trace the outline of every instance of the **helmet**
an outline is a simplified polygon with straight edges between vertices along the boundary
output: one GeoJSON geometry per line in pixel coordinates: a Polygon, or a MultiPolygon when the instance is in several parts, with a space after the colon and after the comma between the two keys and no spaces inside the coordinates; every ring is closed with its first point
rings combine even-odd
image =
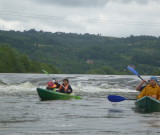
{"type": "Polygon", "coordinates": [[[149,78],[151,79],[149,80],[153,80],[157,81],[157,77],[153,76],[149,78]]]}
{"type": "Polygon", "coordinates": [[[51,82],[47,82],[49,83],[47,84],[49,88],[56,88],[57,87],[56,83],[55,85],[53,81],[49,81],[51,82]]]}
{"type": "Polygon", "coordinates": [[[47,83],[49,84],[47,84],[50,89],[54,84],[51,80],[50,82],[47,83]]]}

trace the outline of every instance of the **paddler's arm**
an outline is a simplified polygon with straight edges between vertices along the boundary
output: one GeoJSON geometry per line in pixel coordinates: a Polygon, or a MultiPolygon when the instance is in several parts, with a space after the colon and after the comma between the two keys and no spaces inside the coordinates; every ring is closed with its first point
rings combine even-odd
{"type": "Polygon", "coordinates": [[[57,85],[57,89],[58,88],[60,87],[60,83],[59,85],[58,81],[56,81],[53,83],[57,85]]]}
{"type": "Polygon", "coordinates": [[[142,85],[146,83],[145,79],[144,81],[143,79],[141,82],[136,88],[137,91],[142,91],[143,89],[142,90],[142,85]]]}
{"type": "Polygon", "coordinates": [[[71,92],[73,91],[71,86],[69,84],[67,92],[69,94],[73,93],[71,92]]]}

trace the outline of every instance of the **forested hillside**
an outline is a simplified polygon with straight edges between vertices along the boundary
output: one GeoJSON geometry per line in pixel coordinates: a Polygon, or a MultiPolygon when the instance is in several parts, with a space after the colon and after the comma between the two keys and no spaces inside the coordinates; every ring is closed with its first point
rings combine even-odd
{"type": "Polygon", "coordinates": [[[23,55],[18,53],[15,49],[6,45],[0,45],[0,73],[40,73],[42,72],[41,69],[46,69],[51,72],[58,73],[59,71],[52,65],[42,63],[33,61],[34,60],[30,60],[27,55],[23,55]]]}
{"type": "Polygon", "coordinates": [[[60,73],[71,73],[104,74],[129,74],[126,70],[127,65],[132,65],[142,74],[156,74],[156,75],[160,74],[160,37],[144,36],[132,36],[125,38],[121,38],[107,37],[99,35],[92,35],[87,33],[85,34],[67,33],[59,32],[53,33],[40,31],[36,31],[32,28],[31,30],[22,32],[10,31],[0,31],[0,44],[6,44],[17,49],[20,53],[28,55],[30,59],[34,60],[34,61],[46,63],[55,65],[60,71],[60,73]]]}

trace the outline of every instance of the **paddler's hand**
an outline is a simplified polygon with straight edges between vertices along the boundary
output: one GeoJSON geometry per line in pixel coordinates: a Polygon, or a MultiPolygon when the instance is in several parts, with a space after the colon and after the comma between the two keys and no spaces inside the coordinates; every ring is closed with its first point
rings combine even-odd
{"type": "Polygon", "coordinates": [[[57,88],[56,92],[60,92],[59,88],[58,90],[57,88]]]}
{"type": "Polygon", "coordinates": [[[157,99],[157,96],[156,95],[152,95],[151,97],[157,99]]]}
{"type": "Polygon", "coordinates": [[[144,80],[142,80],[141,84],[143,85],[144,84],[148,81],[144,80]]]}

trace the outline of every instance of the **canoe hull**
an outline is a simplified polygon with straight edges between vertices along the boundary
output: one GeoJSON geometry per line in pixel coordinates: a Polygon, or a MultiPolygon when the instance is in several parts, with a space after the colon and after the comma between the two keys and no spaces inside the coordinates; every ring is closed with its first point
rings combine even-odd
{"type": "Polygon", "coordinates": [[[160,101],[150,97],[146,96],[142,98],[137,100],[135,103],[136,109],[136,111],[141,112],[147,113],[152,112],[159,112],[160,110],[160,101]]]}
{"type": "Polygon", "coordinates": [[[41,88],[37,88],[37,92],[41,100],[63,100],[74,99],[78,99],[82,98],[80,96],[65,94],[66,93],[61,93],[54,91],[48,90],[41,88]]]}

